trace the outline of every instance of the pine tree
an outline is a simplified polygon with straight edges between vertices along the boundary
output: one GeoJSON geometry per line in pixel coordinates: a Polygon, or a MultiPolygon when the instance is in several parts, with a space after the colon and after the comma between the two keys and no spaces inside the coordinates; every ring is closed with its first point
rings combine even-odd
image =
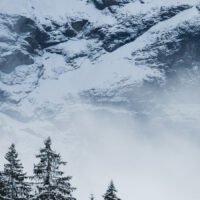
{"type": "Polygon", "coordinates": [[[72,187],[71,186],[70,182],[71,178],[70,176],[64,177],[64,173],[60,170],[60,166],[65,165],[67,164],[61,160],[61,156],[51,149],[51,140],[49,137],[44,143],[45,147],[41,149],[39,154],[35,157],[39,159],[39,163],[36,165],[34,165],[34,174],[33,178],[35,181],[37,187],[36,192],[35,199],[38,200],[74,200],[76,199],[72,197],[72,192],[76,189],[72,187]]]}
{"type": "Polygon", "coordinates": [[[5,182],[4,177],[2,172],[0,172],[0,199],[4,199],[5,195],[6,197],[5,190],[5,182]]]}
{"type": "Polygon", "coordinates": [[[25,200],[29,198],[30,186],[26,181],[27,178],[26,173],[23,172],[23,167],[19,159],[18,158],[18,154],[16,151],[15,146],[16,145],[12,144],[9,149],[5,157],[6,161],[7,159],[7,164],[4,165],[4,171],[3,171],[1,176],[4,182],[3,196],[5,199],[20,200],[25,200]]]}
{"type": "Polygon", "coordinates": [[[111,181],[110,185],[109,185],[107,190],[105,194],[106,195],[103,195],[104,200],[121,200],[116,196],[117,190],[115,188],[113,181],[111,181]]]}

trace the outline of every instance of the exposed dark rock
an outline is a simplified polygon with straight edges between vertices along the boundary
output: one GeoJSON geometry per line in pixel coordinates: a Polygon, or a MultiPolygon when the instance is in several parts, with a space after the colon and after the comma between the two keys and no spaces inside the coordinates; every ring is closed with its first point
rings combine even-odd
{"type": "Polygon", "coordinates": [[[53,31],[52,26],[44,24],[43,27],[46,32],[48,32],[53,31]]]}
{"type": "Polygon", "coordinates": [[[64,27],[64,31],[62,31],[62,34],[66,37],[67,37],[71,38],[76,36],[77,34],[77,33],[70,24],[66,23],[64,27]]]}
{"type": "Polygon", "coordinates": [[[120,23],[120,27],[124,27],[122,31],[117,31],[113,33],[109,32],[109,28],[106,32],[104,28],[105,33],[102,33],[100,28],[95,33],[93,29],[93,31],[91,34],[95,35],[99,35],[103,41],[103,46],[106,51],[111,52],[124,45],[125,44],[133,41],[138,37],[144,33],[153,26],[157,24],[159,22],[169,19],[184,10],[191,8],[191,6],[186,5],[182,5],[180,6],[176,6],[168,8],[169,7],[162,7],[160,11],[156,15],[151,18],[147,18],[139,16],[133,16],[122,20],[126,21],[126,24],[122,24],[125,22],[118,22],[120,23]]]}
{"type": "Polygon", "coordinates": [[[106,7],[113,6],[118,6],[128,3],[132,1],[136,1],[134,0],[92,0],[94,4],[96,7],[97,8],[101,10],[105,9],[106,7]]]}
{"type": "MultiPolygon", "coordinates": [[[[1,14],[0,17],[5,20],[5,23],[2,25],[4,26],[12,33],[16,33],[21,39],[27,42],[23,47],[30,53],[36,53],[37,50],[41,48],[44,48],[46,43],[49,39],[49,35],[43,30],[39,28],[35,21],[31,19],[24,16],[9,15],[5,15],[1,14]]],[[[14,44],[18,41],[12,40],[12,43],[11,43],[10,38],[1,38],[0,40],[6,42],[8,42],[12,45],[16,45],[14,44]]]]}
{"type": "MultiPolygon", "coordinates": [[[[148,65],[153,67],[157,67],[165,72],[167,82],[173,86],[174,82],[171,81],[182,81],[183,77],[188,75],[189,77],[192,70],[195,69],[198,74],[200,71],[200,29],[199,22],[195,23],[191,23],[191,25],[189,21],[179,26],[172,30],[165,32],[161,36],[157,38],[157,41],[143,49],[142,52],[141,57],[137,57],[138,64],[144,64],[144,61],[148,65]]],[[[137,53],[133,56],[137,55],[137,53]]]]}
{"type": "Polygon", "coordinates": [[[105,8],[103,1],[104,0],[92,0],[94,4],[96,7],[97,8],[101,10],[105,8]]]}
{"type": "Polygon", "coordinates": [[[14,23],[10,27],[12,31],[18,33],[18,34],[30,32],[34,31],[37,26],[36,26],[35,22],[31,19],[24,16],[16,16],[14,17],[13,15],[13,19],[14,23]]]}
{"type": "Polygon", "coordinates": [[[165,20],[170,18],[174,16],[178,13],[187,9],[191,8],[191,6],[187,5],[182,5],[180,6],[176,6],[172,7],[169,9],[166,7],[161,7],[160,12],[160,16],[162,20],[165,20]]]}
{"type": "Polygon", "coordinates": [[[91,27],[90,29],[85,32],[85,36],[88,38],[96,38],[102,41],[102,39],[103,41],[107,33],[106,32],[105,27],[91,27]]]}
{"type": "Polygon", "coordinates": [[[67,29],[64,33],[63,32],[64,36],[71,38],[72,37],[74,37],[78,34],[72,29],[67,29]]]}
{"type": "Polygon", "coordinates": [[[35,32],[31,33],[34,35],[32,35],[33,41],[34,42],[36,41],[40,46],[42,49],[46,47],[47,45],[48,47],[48,42],[50,38],[50,35],[44,31],[39,29],[36,29],[35,32]]]}
{"type": "Polygon", "coordinates": [[[34,52],[34,49],[39,48],[43,48],[45,47],[45,43],[49,40],[49,35],[43,30],[39,29],[39,28],[35,21],[31,19],[24,16],[17,16],[13,17],[14,24],[11,26],[11,30],[14,32],[15,32],[20,35],[25,34],[25,38],[24,39],[31,45],[27,48],[30,52],[30,53],[34,52]]]}
{"type": "Polygon", "coordinates": [[[194,63],[199,63],[200,66],[200,31],[198,36],[195,35],[191,36],[187,35],[187,33],[185,34],[185,38],[180,41],[179,42],[178,44],[170,42],[166,43],[166,52],[162,51],[159,51],[158,56],[158,61],[165,64],[169,69],[175,69],[180,66],[183,68],[190,68],[192,67],[194,63]],[[165,53],[168,52],[171,51],[170,53],[165,53]]]}
{"type": "Polygon", "coordinates": [[[78,32],[81,31],[86,24],[87,22],[88,24],[88,20],[82,19],[84,20],[75,21],[71,23],[72,28],[78,32]]]}
{"type": "Polygon", "coordinates": [[[116,31],[110,31],[110,29],[113,29],[113,26],[108,25],[100,27],[92,27],[92,25],[88,26],[85,31],[85,36],[89,38],[96,38],[103,42],[103,47],[106,51],[111,52],[124,45],[125,44],[133,41],[138,37],[144,33],[149,29],[158,23],[165,20],[169,19],[184,10],[191,8],[191,6],[187,5],[179,5],[181,6],[163,7],[159,10],[151,17],[144,15],[140,16],[134,15],[126,17],[127,16],[123,16],[118,20],[118,24],[114,25],[116,26],[116,31]]]}
{"type": "Polygon", "coordinates": [[[200,4],[195,7],[200,11],[200,4]]]}
{"type": "Polygon", "coordinates": [[[29,65],[34,63],[34,61],[29,55],[25,54],[22,52],[18,50],[15,51],[8,55],[2,57],[1,55],[0,58],[0,71],[4,72],[5,73],[11,73],[15,68],[16,67],[20,65],[29,65]]]}
{"type": "Polygon", "coordinates": [[[129,32],[124,32],[120,31],[118,32],[114,32],[116,33],[112,34],[105,38],[103,46],[106,51],[111,52],[113,51],[127,42],[129,42],[131,35],[129,32]]]}

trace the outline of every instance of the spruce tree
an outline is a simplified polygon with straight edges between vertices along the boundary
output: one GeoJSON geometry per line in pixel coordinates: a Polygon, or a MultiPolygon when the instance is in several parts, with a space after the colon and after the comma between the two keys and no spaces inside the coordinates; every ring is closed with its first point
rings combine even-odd
{"type": "Polygon", "coordinates": [[[12,144],[9,149],[5,157],[5,158],[7,162],[4,166],[4,170],[1,175],[2,178],[4,182],[3,185],[4,183],[3,195],[4,199],[21,200],[25,200],[29,198],[30,186],[26,181],[27,178],[26,173],[23,172],[23,167],[19,159],[18,158],[18,154],[16,151],[15,146],[16,145],[12,144]]]}
{"type": "Polygon", "coordinates": [[[104,200],[120,200],[117,196],[117,194],[116,196],[117,191],[114,185],[113,181],[111,181],[109,186],[108,187],[107,191],[106,191],[105,195],[103,195],[104,200]]]}
{"type": "Polygon", "coordinates": [[[36,190],[35,199],[38,200],[72,200],[76,199],[72,197],[72,192],[76,189],[72,187],[70,182],[71,178],[70,176],[65,177],[63,172],[60,170],[60,166],[65,165],[67,164],[61,160],[61,156],[51,149],[51,140],[49,137],[44,143],[44,148],[41,149],[39,154],[35,157],[39,159],[39,164],[34,165],[34,174],[33,179],[35,180],[36,186],[36,190]]]}
{"type": "Polygon", "coordinates": [[[5,182],[4,177],[2,172],[0,172],[0,199],[4,199],[5,195],[6,197],[5,192],[5,182]]]}

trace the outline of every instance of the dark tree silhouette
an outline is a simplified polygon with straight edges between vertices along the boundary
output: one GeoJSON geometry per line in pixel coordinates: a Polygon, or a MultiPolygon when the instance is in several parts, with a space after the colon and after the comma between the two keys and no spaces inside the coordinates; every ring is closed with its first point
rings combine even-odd
{"type": "Polygon", "coordinates": [[[107,191],[106,192],[103,196],[104,200],[120,200],[117,196],[117,194],[116,196],[117,191],[114,185],[113,181],[111,181],[109,186],[108,187],[107,191]]]}
{"type": "Polygon", "coordinates": [[[76,189],[72,187],[70,182],[71,178],[72,177],[68,176],[65,177],[63,172],[59,169],[61,165],[66,165],[66,162],[61,161],[61,156],[51,149],[51,140],[49,137],[44,143],[44,148],[40,149],[40,153],[35,157],[39,159],[39,163],[34,166],[34,174],[33,179],[35,180],[36,186],[36,192],[35,199],[40,200],[72,200],[76,199],[72,196],[72,192],[76,189]]]}
{"type": "Polygon", "coordinates": [[[26,180],[27,178],[26,173],[23,172],[23,168],[24,169],[19,159],[18,158],[18,154],[16,151],[15,146],[16,145],[12,144],[9,149],[5,157],[5,158],[7,162],[4,166],[4,170],[1,174],[1,180],[3,180],[3,191],[1,195],[2,195],[4,199],[21,200],[25,200],[29,198],[30,191],[31,189],[29,184],[26,180]]]}

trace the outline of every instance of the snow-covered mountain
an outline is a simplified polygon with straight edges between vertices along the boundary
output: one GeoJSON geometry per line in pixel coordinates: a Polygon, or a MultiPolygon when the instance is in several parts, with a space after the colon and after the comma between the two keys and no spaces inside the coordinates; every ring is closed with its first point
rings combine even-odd
{"type": "MultiPolygon", "coordinates": [[[[119,165],[117,155],[124,157],[123,162],[128,162],[133,151],[139,151],[145,158],[149,156],[148,146],[155,155],[153,163],[162,162],[155,147],[164,141],[170,142],[172,150],[162,149],[166,155],[178,147],[183,148],[185,144],[187,149],[176,153],[177,158],[184,153],[188,159],[199,151],[198,147],[193,148],[187,155],[188,149],[193,146],[193,141],[187,140],[188,134],[193,133],[196,137],[199,130],[200,110],[199,102],[200,60],[200,2],[195,0],[54,0],[0,0],[0,125],[2,150],[0,154],[4,154],[8,145],[13,141],[17,143],[22,154],[25,146],[27,153],[22,156],[26,163],[26,168],[30,169],[33,159],[30,155],[38,149],[43,139],[50,135],[55,141],[56,148],[65,154],[65,158],[74,164],[69,167],[77,185],[82,187],[87,176],[91,173],[91,177],[86,181],[91,187],[84,188],[78,195],[86,199],[90,192],[100,193],[103,189],[102,182],[112,177],[116,178],[122,189],[122,197],[131,199],[133,194],[131,188],[126,193],[124,183],[136,186],[140,177],[133,171],[133,176],[137,181],[126,180],[131,174],[121,173],[120,179],[117,174],[123,168],[127,172],[138,168],[132,162],[128,167],[124,164],[119,165]],[[166,133],[166,127],[172,136],[167,139],[165,134],[154,140],[150,146],[136,135],[152,134],[156,131],[166,133]],[[177,132],[182,132],[184,144],[178,142],[177,132]],[[113,162],[119,166],[112,172],[113,162]],[[120,150],[115,146],[128,146],[120,150]],[[125,129],[128,134],[120,135],[125,129]],[[118,141],[109,143],[116,137],[118,141]],[[101,155],[102,147],[106,151],[101,155]],[[101,189],[97,190],[94,183],[101,189]],[[108,165],[101,164],[105,161],[108,165]],[[136,141],[131,143],[132,139],[136,141]],[[113,154],[114,158],[110,160],[113,154]]],[[[188,185],[184,185],[177,194],[160,188],[160,193],[167,195],[161,199],[190,199],[194,200],[199,199],[200,195],[188,190],[183,198],[180,191],[188,185]]],[[[147,190],[147,194],[152,194],[155,200],[160,199],[159,194],[155,195],[156,187],[152,186],[147,190]]],[[[133,158],[141,164],[148,164],[133,152],[133,158]]],[[[177,167],[185,164],[185,160],[180,158],[180,163],[175,161],[177,167]]],[[[142,200],[147,196],[139,196],[139,190],[134,196],[142,200]]],[[[158,186],[160,176],[156,176],[155,185],[158,186]]],[[[191,167],[198,166],[191,158],[191,167]]],[[[183,173],[179,173],[177,179],[181,179],[183,173]]],[[[191,168],[187,168],[188,175],[191,168]]],[[[151,184],[147,180],[146,185],[151,184]]],[[[164,167],[164,163],[162,167],[161,174],[164,167]]]]}
{"type": "Polygon", "coordinates": [[[151,82],[156,81],[165,84],[171,74],[170,71],[180,67],[189,68],[195,67],[198,61],[199,11],[195,1],[166,1],[146,1],[142,3],[138,1],[103,1],[105,9],[98,8],[102,1],[82,1],[78,0],[70,2],[61,1],[57,3],[53,1],[18,1],[13,3],[8,0],[2,0],[1,5],[1,57],[0,61],[1,71],[1,101],[3,105],[9,103],[23,105],[25,101],[33,108],[44,107],[45,103],[63,104],[71,97],[106,103],[111,102],[118,103],[132,101],[126,96],[128,92],[132,93],[134,87],[141,86],[144,81],[151,82]]]}

